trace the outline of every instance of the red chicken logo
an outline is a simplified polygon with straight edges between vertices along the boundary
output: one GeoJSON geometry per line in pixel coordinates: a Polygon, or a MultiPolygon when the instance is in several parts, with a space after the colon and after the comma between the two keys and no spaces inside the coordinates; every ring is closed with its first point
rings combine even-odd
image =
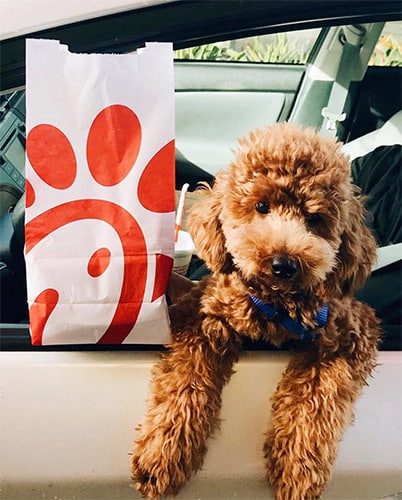
{"type": "MultiPolygon", "coordinates": [[[[36,290],[30,308],[31,335],[33,345],[42,345],[48,323],[57,322],[72,323],[59,343],[74,341],[77,331],[86,327],[92,336],[86,341],[107,344],[123,342],[135,326],[145,299],[152,303],[164,294],[173,264],[172,257],[159,252],[150,256],[148,250],[148,236],[152,230],[152,224],[160,224],[160,214],[174,214],[174,140],[168,142],[149,159],[142,152],[143,137],[140,120],[133,110],[124,105],[114,104],[101,110],[93,120],[86,137],[85,145],[74,145],[85,149],[81,155],[76,153],[69,139],[57,126],[50,124],[38,124],[29,131],[26,147],[33,182],[27,181],[26,190],[27,219],[26,224],[26,257],[30,265],[31,290],[36,290]],[[70,305],[82,306],[84,316],[76,325],[68,313],[70,305]],[[115,189],[123,190],[126,202],[124,207],[114,201],[115,189]],[[100,314],[106,317],[104,325],[91,328],[91,324],[100,314]],[[53,257],[45,263],[42,257],[51,246],[53,257]],[[79,165],[77,158],[86,158],[86,165],[79,165]],[[131,192],[134,185],[138,192],[131,192]],[[83,308],[90,303],[92,308],[83,308]],[[104,237],[108,243],[102,243],[104,237]]],[[[173,243],[174,219],[170,216],[172,235],[173,243]]]]}

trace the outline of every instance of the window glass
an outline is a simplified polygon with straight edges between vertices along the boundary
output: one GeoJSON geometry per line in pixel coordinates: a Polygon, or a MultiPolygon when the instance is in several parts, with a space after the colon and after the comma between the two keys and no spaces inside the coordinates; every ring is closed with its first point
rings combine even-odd
{"type": "Polygon", "coordinates": [[[305,64],[315,41],[321,29],[310,29],[307,30],[265,35],[214,43],[182,49],[175,51],[175,58],[181,60],[207,60],[239,62],[268,63],[301,64],[305,64]]]}
{"type": "Polygon", "coordinates": [[[382,33],[373,52],[372,56],[369,62],[369,65],[376,66],[402,66],[402,24],[399,20],[394,22],[387,22],[385,25],[382,33]]]}

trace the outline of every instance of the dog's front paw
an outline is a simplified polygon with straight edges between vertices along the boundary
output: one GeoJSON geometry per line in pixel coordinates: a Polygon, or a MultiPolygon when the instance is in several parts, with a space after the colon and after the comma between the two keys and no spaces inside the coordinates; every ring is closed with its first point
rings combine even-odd
{"type": "Polygon", "coordinates": [[[165,494],[173,493],[171,486],[171,481],[167,470],[162,470],[161,464],[156,463],[152,464],[145,464],[141,457],[142,456],[133,455],[131,466],[132,475],[136,488],[146,497],[152,499],[159,499],[165,494]]]}
{"type": "Polygon", "coordinates": [[[264,450],[268,480],[275,490],[275,500],[318,500],[321,496],[325,488],[330,475],[330,469],[327,464],[321,463],[309,454],[303,454],[293,453],[286,448],[283,443],[278,447],[273,436],[270,435],[265,443],[264,450]]]}
{"type": "Polygon", "coordinates": [[[145,463],[141,456],[133,455],[131,466],[132,475],[136,488],[146,497],[153,499],[158,499],[165,495],[176,495],[186,482],[186,476],[179,465],[175,466],[171,463],[165,463],[161,460],[153,463],[145,463]],[[172,470],[174,466],[176,470],[172,470]]]}
{"type": "Polygon", "coordinates": [[[149,471],[142,469],[138,462],[139,462],[138,457],[133,456],[131,465],[132,477],[136,487],[145,497],[152,499],[156,499],[160,498],[163,493],[163,488],[161,484],[157,484],[157,478],[151,475],[149,471]]]}
{"type": "Polygon", "coordinates": [[[175,442],[174,436],[169,436],[169,432],[160,434],[156,431],[147,433],[142,429],[131,460],[131,469],[132,475],[136,488],[145,496],[151,499],[158,499],[165,495],[176,495],[186,482],[191,474],[191,466],[186,459],[188,455],[188,451],[180,441],[175,442]]]}

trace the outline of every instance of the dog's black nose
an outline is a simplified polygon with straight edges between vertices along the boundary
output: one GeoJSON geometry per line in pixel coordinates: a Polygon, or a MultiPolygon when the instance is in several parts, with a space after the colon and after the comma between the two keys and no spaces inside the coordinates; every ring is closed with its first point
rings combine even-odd
{"type": "Polygon", "coordinates": [[[294,259],[283,256],[275,256],[272,261],[271,266],[272,274],[277,277],[283,279],[289,279],[295,276],[298,272],[298,268],[297,261],[294,259]]]}

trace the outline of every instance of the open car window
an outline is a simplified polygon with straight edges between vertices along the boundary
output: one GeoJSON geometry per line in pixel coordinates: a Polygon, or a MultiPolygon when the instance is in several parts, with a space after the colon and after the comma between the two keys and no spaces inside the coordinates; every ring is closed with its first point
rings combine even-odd
{"type": "Polygon", "coordinates": [[[187,48],[175,51],[175,59],[182,60],[224,61],[231,62],[273,63],[288,64],[305,64],[309,55],[318,36],[320,28],[305,30],[271,34],[231,40],[187,48]]]}
{"type": "MultiPolygon", "coordinates": [[[[191,182],[192,191],[199,181],[213,182],[214,174],[232,160],[236,140],[252,129],[288,119],[291,113],[305,75],[306,65],[319,47],[320,34],[325,35],[329,27],[238,38],[175,50],[176,92],[176,146],[177,190],[185,182],[191,182]]],[[[17,337],[16,330],[27,338],[27,314],[25,298],[25,271],[22,253],[23,243],[23,201],[19,202],[24,190],[25,132],[25,107],[24,90],[20,89],[0,95],[1,158],[0,171],[0,214],[4,237],[2,245],[2,322],[19,326],[5,328],[7,338],[17,337]]],[[[352,140],[381,126],[401,107],[401,98],[397,91],[401,73],[402,59],[400,22],[386,23],[369,62],[370,66],[364,79],[355,90],[348,140],[352,140]],[[380,86],[385,74],[391,91],[384,96],[380,86]]],[[[201,264],[196,258],[188,273],[194,278],[202,277],[201,264]]]]}

